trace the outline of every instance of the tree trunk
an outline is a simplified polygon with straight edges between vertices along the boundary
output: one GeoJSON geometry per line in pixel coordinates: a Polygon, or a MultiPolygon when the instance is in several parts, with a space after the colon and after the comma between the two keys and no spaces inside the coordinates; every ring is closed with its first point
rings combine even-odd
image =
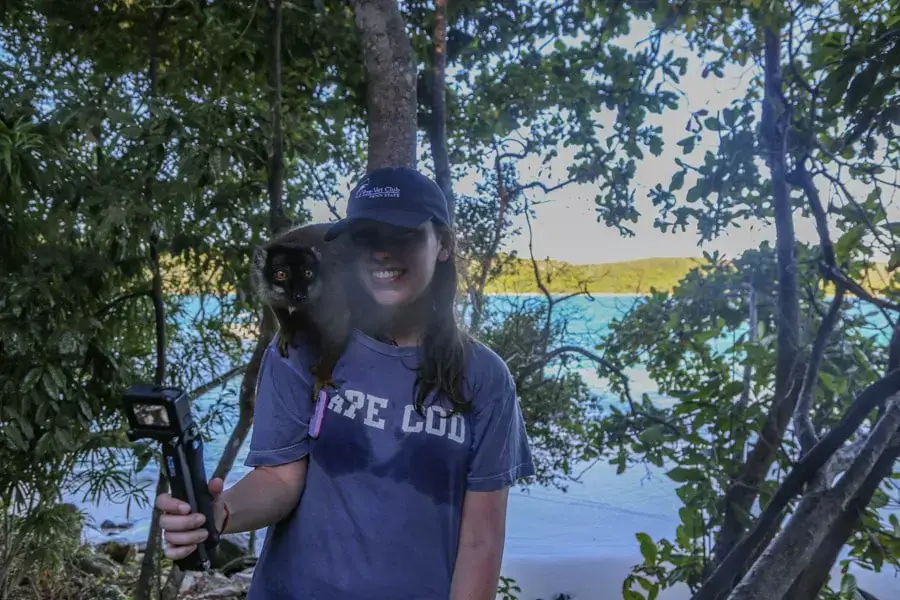
{"type": "Polygon", "coordinates": [[[270,12],[271,19],[270,40],[269,82],[270,90],[270,101],[272,116],[272,141],[269,162],[268,190],[270,206],[269,215],[271,234],[277,233],[288,225],[283,206],[284,153],[283,146],[282,101],[282,61],[281,56],[282,34],[282,0],[272,0],[270,12]]]}
{"type": "MultiPolygon", "coordinates": [[[[507,211],[509,204],[509,192],[504,183],[503,179],[501,158],[499,153],[495,160],[495,172],[497,180],[497,191],[499,199],[497,216],[491,236],[490,246],[486,254],[479,258],[479,273],[477,282],[470,293],[473,310],[471,324],[471,330],[477,334],[484,321],[484,306],[485,290],[492,267],[498,253],[507,211]]],[[[547,308],[552,311],[552,304],[547,308]]]]}
{"type": "Polygon", "coordinates": [[[447,25],[447,0],[435,0],[435,24],[433,36],[433,71],[431,83],[431,117],[428,131],[434,164],[436,182],[442,190],[447,200],[451,221],[455,211],[455,198],[452,187],[452,180],[446,135],[446,65],[447,25]]]}
{"type": "Polygon", "coordinates": [[[416,69],[412,48],[396,0],[351,0],[361,44],[367,79],[366,88],[369,136],[368,147],[368,172],[386,166],[416,167],[416,140],[417,114],[416,69]]]}
{"type": "MultiPolygon", "coordinates": [[[[783,600],[815,599],[829,578],[831,569],[837,560],[840,552],[846,542],[858,526],[865,510],[882,481],[892,474],[896,462],[900,457],[900,429],[895,433],[892,445],[881,457],[854,497],[836,521],[806,568],[800,575],[783,600]]],[[[889,356],[886,372],[890,373],[900,368],[900,324],[894,330],[889,346],[889,356]]]]}
{"type": "MultiPolygon", "coordinates": [[[[282,62],[281,58],[282,18],[282,0],[274,0],[270,7],[270,63],[269,82],[271,90],[270,100],[273,126],[271,150],[268,163],[269,167],[268,181],[270,234],[274,235],[289,224],[283,210],[283,183],[284,175],[283,130],[281,114],[282,92],[282,62]]],[[[212,477],[226,478],[231,469],[252,425],[255,406],[256,385],[263,355],[274,335],[275,323],[270,311],[264,309],[260,322],[259,337],[241,383],[239,402],[239,419],[229,438],[212,477]]]]}
{"type": "MultiPolygon", "coordinates": [[[[163,386],[166,378],[166,347],[165,310],[157,244],[159,239],[155,224],[151,224],[150,241],[150,265],[152,276],[152,287],[151,296],[154,309],[156,348],[156,362],[154,382],[158,386],[163,386]]],[[[134,594],[135,600],[150,600],[153,590],[154,575],[158,574],[158,560],[161,547],[161,530],[159,524],[159,511],[154,509],[152,515],[144,554],[134,594]]],[[[151,36],[149,51],[148,82],[148,121],[152,121],[154,114],[153,102],[157,93],[158,63],[157,49],[159,31],[166,17],[166,13],[164,9],[155,24],[151,36]]],[[[153,203],[152,185],[161,162],[156,158],[162,155],[158,152],[149,152],[146,167],[143,200],[148,207],[153,203]]],[[[169,490],[164,463],[160,459],[158,479],[153,502],[158,495],[169,490]]]]}
{"type": "MultiPolygon", "coordinates": [[[[776,229],[776,248],[779,274],[778,289],[779,302],[776,377],[774,398],[758,441],[751,451],[740,475],[725,495],[724,521],[716,542],[713,566],[719,564],[739,541],[744,531],[743,515],[748,514],[758,494],[758,490],[770,469],[782,440],[786,426],[793,412],[800,388],[798,374],[802,373],[798,338],[800,319],[794,228],[792,218],[792,209],[788,183],[784,140],[786,107],[783,100],[780,54],[780,32],[765,28],[765,94],[763,108],[761,136],[768,153],[776,229]]],[[[735,573],[736,581],[741,573],[735,573]]]]}
{"type": "Polygon", "coordinates": [[[829,579],[831,570],[837,560],[841,550],[858,525],[865,510],[882,481],[892,474],[896,462],[900,456],[900,429],[895,434],[890,446],[882,455],[862,484],[854,497],[836,520],[804,570],[797,578],[783,600],[814,600],[829,579]]]}
{"type": "Polygon", "coordinates": [[[214,472],[212,478],[219,477],[225,479],[230,471],[252,425],[255,406],[256,385],[264,352],[273,338],[275,326],[271,311],[264,309],[260,327],[260,333],[249,364],[242,378],[239,401],[239,419],[229,438],[214,472]]]}
{"type": "Polygon", "coordinates": [[[728,598],[728,600],[780,600],[789,590],[803,569],[808,564],[835,522],[872,472],[882,456],[889,449],[900,424],[900,394],[895,394],[888,403],[885,414],[868,437],[866,444],[849,469],[832,489],[822,492],[813,492],[803,498],[788,524],[778,535],[728,598]]]}

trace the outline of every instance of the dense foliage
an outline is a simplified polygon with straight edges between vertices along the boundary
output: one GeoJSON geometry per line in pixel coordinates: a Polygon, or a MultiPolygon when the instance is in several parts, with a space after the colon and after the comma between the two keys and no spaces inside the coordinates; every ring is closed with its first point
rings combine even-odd
{"type": "MultiPolygon", "coordinates": [[[[467,0],[446,6],[446,52],[440,52],[433,4],[407,1],[401,7],[418,75],[416,112],[426,151],[421,167],[480,178],[475,194],[454,194],[464,296],[459,307],[467,325],[506,359],[517,380],[542,482],[561,485],[578,462],[607,456],[623,469],[643,461],[665,466],[680,487],[682,525],[672,541],[638,536],[645,561],[626,584],[626,597],[643,597],[680,580],[699,590],[808,449],[785,422],[811,423],[815,439],[837,426],[856,395],[890,368],[887,335],[873,336],[866,323],[896,321],[899,251],[890,201],[896,187],[900,3],[859,0],[783,2],[547,1],[486,3],[467,0]],[[777,229],[778,242],[726,262],[716,256],[584,268],[515,255],[507,249],[512,235],[531,235],[532,202],[575,184],[594,190],[598,222],[629,236],[637,219],[652,219],[661,231],[695,231],[708,241],[750,221],[777,229]],[[640,214],[636,176],[638,162],[664,153],[663,127],[653,120],[681,106],[678,85],[690,68],[712,78],[735,66],[749,71],[747,91],[719,114],[697,109],[678,145],[673,177],[649,185],[655,215],[640,214]],[[557,295],[583,291],[644,292],[654,291],[600,339],[572,340],[566,302],[557,295]],[[606,414],[569,361],[574,355],[595,363],[623,404],[606,414]],[[641,364],[673,405],[633,397],[623,370],[641,364]],[[817,219],[819,244],[797,244],[791,218],[804,213],[817,219]],[[485,300],[495,290],[540,293],[500,308],[485,300]],[[622,39],[649,22],[651,35],[637,44],[622,39]],[[526,173],[529,164],[560,168],[564,174],[526,173]],[[440,90],[438,54],[446,59],[446,90],[440,90]],[[677,37],[688,49],[667,49],[677,37]]],[[[334,204],[347,181],[363,171],[372,110],[366,99],[366,53],[350,3],[335,2],[18,0],[4,3],[0,28],[0,290],[0,506],[0,598],[29,578],[64,564],[65,544],[38,552],[71,528],[73,520],[57,507],[63,490],[135,496],[131,475],[153,456],[125,442],[118,400],[129,382],[158,378],[193,391],[244,366],[254,353],[240,334],[258,327],[258,306],[247,290],[247,262],[252,247],[286,222],[305,222],[314,203],[334,204]]],[[[868,498],[852,496],[864,518],[843,517],[828,545],[850,543],[853,560],[877,567],[899,555],[896,530],[876,517],[891,491],[883,475],[868,498]]],[[[802,564],[796,597],[815,597],[835,556],[827,548],[802,564]]],[[[865,432],[891,412],[885,404],[866,419],[865,432]]],[[[252,390],[242,394],[242,411],[252,406],[252,390]]]]}

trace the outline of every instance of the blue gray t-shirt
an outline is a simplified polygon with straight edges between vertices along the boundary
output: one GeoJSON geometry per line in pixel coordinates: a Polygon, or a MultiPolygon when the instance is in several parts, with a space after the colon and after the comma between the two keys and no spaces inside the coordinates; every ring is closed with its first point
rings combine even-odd
{"type": "Polygon", "coordinates": [[[449,596],[458,543],[462,503],[466,490],[485,491],[498,490],[535,473],[514,383],[505,362],[483,344],[470,344],[462,391],[473,406],[470,412],[449,416],[447,401],[427,402],[423,417],[415,411],[413,390],[419,353],[418,348],[390,346],[356,331],[333,374],[344,385],[331,396],[318,439],[310,439],[307,428],[312,413],[310,364],[312,355],[306,346],[292,347],[288,358],[282,358],[273,345],[268,348],[261,367],[248,466],[273,466],[310,456],[306,484],[297,509],[269,529],[247,600],[446,600],[449,596]]]}

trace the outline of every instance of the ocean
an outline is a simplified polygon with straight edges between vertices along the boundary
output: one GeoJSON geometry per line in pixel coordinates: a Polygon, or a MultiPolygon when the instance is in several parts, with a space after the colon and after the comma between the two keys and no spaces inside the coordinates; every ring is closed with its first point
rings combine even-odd
{"type": "MultiPolygon", "coordinates": [[[[674,540],[680,502],[675,492],[676,485],[665,477],[663,468],[636,466],[617,476],[616,468],[602,461],[591,465],[576,466],[572,471],[577,474],[586,469],[576,481],[567,482],[567,490],[535,485],[514,488],[510,494],[504,566],[542,561],[554,563],[587,564],[608,559],[635,565],[641,560],[635,533],[645,532],[655,539],[664,536],[674,540]]],[[[591,348],[611,320],[627,311],[640,298],[633,296],[609,295],[590,298],[578,297],[565,302],[562,309],[569,314],[568,342],[591,348]]],[[[89,542],[108,538],[98,527],[103,520],[134,523],[119,536],[134,542],[146,540],[150,507],[107,497],[97,504],[69,494],[66,499],[82,508],[92,524],[84,532],[89,542]]],[[[225,415],[224,427],[219,428],[205,446],[205,462],[208,474],[215,468],[237,414],[235,407],[225,415]]],[[[660,397],[647,373],[640,368],[628,371],[634,396],[646,393],[659,402],[670,401],[660,397]]],[[[578,368],[594,393],[605,399],[606,383],[586,361],[578,368]]],[[[198,398],[193,409],[201,414],[221,401],[222,389],[198,398]]],[[[243,465],[249,442],[249,435],[225,484],[236,481],[248,470],[243,465]]],[[[152,495],[156,477],[156,466],[152,462],[138,477],[152,495]]],[[[541,302],[541,298],[495,297],[490,300],[498,308],[505,302],[541,302]]],[[[620,594],[596,596],[584,595],[583,589],[595,589],[594,584],[569,582],[573,592],[583,590],[577,597],[621,597],[620,594]]],[[[226,392],[236,402],[239,378],[227,385],[226,392]]],[[[538,594],[541,586],[533,585],[525,593],[538,594]]],[[[545,589],[561,591],[556,582],[550,582],[545,589]]],[[[873,323],[875,334],[880,335],[878,323],[873,323]]],[[[735,365],[736,378],[740,378],[740,366],[735,365]]],[[[264,532],[260,532],[257,542],[262,543],[264,532]]],[[[584,577],[570,574],[560,578],[584,577]]],[[[728,344],[731,339],[713,343],[728,344]]]]}

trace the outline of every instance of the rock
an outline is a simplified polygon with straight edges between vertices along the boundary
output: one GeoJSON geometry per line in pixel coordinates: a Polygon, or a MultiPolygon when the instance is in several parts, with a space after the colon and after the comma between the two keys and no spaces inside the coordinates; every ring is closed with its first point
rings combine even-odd
{"type": "Polygon", "coordinates": [[[120,572],[119,565],[110,558],[104,554],[87,554],[78,558],[78,567],[86,573],[100,577],[114,577],[120,572]]]}
{"type": "Polygon", "coordinates": [[[133,545],[115,541],[110,541],[97,546],[97,551],[102,553],[109,557],[114,561],[120,564],[125,564],[135,559],[137,552],[137,548],[133,545]]]}
{"type": "Polygon", "coordinates": [[[246,598],[247,589],[236,586],[229,586],[226,587],[214,589],[196,596],[197,600],[210,600],[215,599],[226,600],[241,600],[246,598]]]}
{"type": "Polygon", "coordinates": [[[91,598],[91,600],[128,600],[128,596],[118,587],[112,584],[106,583],[100,583],[91,587],[88,593],[85,597],[91,598]]]}
{"type": "Polygon", "coordinates": [[[202,600],[241,600],[245,598],[249,583],[243,579],[230,579],[215,571],[191,572],[189,581],[187,574],[180,590],[179,599],[202,600]]]}
{"type": "MultiPolygon", "coordinates": [[[[221,569],[236,560],[250,555],[249,533],[240,533],[236,534],[226,534],[220,537],[219,542],[211,562],[213,569],[221,569]]],[[[242,566],[234,570],[241,570],[242,566]]]]}
{"type": "Polygon", "coordinates": [[[83,530],[83,534],[85,543],[92,546],[97,546],[111,542],[115,542],[122,545],[129,545],[134,546],[141,552],[146,546],[146,541],[149,534],[150,519],[140,519],[132,523],[118,523],[108,520],[103,522],[100,529],[87,525],[83,530]]]}
{"type": "Polygon", "coordinates": [[[125,522],[117,523],[111,520],[106,519],[102,522],[100,526],[100,530],[123,530],[131,528],[133,525],[133,523],[125,522]]]}
{"type": "Polygon", "coordinates": [[[179,595],[184,594],[192,590],[197,584],[199,578],[202,577],[202,574],[194,571],[186,571],[179,587],[179,595]]]}
{"type": "Polygon", "coordinates": [[[230,579],[235,582],[242,584],[249,588],[252,578],[254,570],[255,569],[251,568],[246,570],[238,572],[230,576],[230,579]]]}
{"type": "Polygon", "coordinates": [[[220,570],[223,574],[229,577],[245,570],[254,568],[257,564],[258,558],[254,556],[243,556],[237,558],[222,566],[220,570]]]}

